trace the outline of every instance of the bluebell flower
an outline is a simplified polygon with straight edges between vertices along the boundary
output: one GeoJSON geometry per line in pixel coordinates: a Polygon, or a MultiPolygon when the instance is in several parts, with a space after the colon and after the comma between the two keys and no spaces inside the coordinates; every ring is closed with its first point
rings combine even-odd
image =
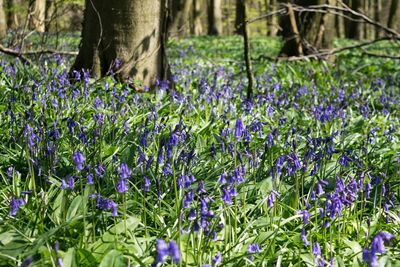
{"type": "Polygon", "coordinates": [[[29,257],[27,258],[21,263],[20,267],[28,267],[33,261],[33,257],[29,257]]]}
{"type": "Polygon", "coordinates": [[[10,216],[16,216],[17,213],[21,206],[26,204],[26,201],[22,198],[14,198],[14,196],[11,197],[10,206],[10,213],[9,211],[10,216]]]}
{"type": "Polygon", "coordinates": [[[129,179],[132,174],[132,172],[126,163],[121,163],[119,167],[118,168],[118,172],[120,179],[129,179]]]}
{"type": "Polygon", "coordinates": [[[241,119],[239,117],[236,121],[235,128],[235,137],[238,141],[240,139],[243,133],[244,129],[244,125],[241,119]]]}
{"type": "Polygon", "coordinates": [[[222,256],[220,252],[217,252],[215,256],[211,258],[213,259],[212,260],[214,264],[214,266],[217,266],[221,264],[222,262],[222,256]]]}
{"type": "Polygon", "coordinates": [[[69,176],[67,179],[67,181],[63,178],[61,181],[61,187],[59,188],[63,189],[66,189],[73,190],[75,185],[75,181],[73,176],[69,176]]]}
{"type": "Polygon", "coordinates": [[[124,193],[128,191],[128,180],[126,179],[122,179],[122,178],[118,180],[117,187],[117,191],[120,193],[124,193]]]}
{"type": "Polygon", "coordinates": [[[300,234],[301,239],[306,247],[308,247],[310,244],[308,240],[307,239],[305,228],[303,226],[302,230],[301,235],[300,234]]]}
{"type": "Polygon", "coordinates": [[[157,256],[151,266],[155,267],[156,266],[160,263],[164,263],[169,255],[171,258],[173,263],[179,263],[181,257],[179,248],[175,241],[171,240],[168,245],[168,243],[161,239],[157,239],[156,244],[157,256]]]}
{"type": "Polygon", "coordinates": [[[73,152],[73,157],[72,157],[76,167],[78,171],[81,171],[83,168],[83,164],[85,160],[85,158],[82,153],[79,150],[74,153],[73,152]]]}
{"type": "Polygon", "coordinates": [[[171,257],[173,263],[179,263],[180,261],[180,253],[179,248],[176,242],[172,240],[169,243],[169,254],[171,257]]]}
{"type": "Polygon", "coordinates": [[[255,243],[252,243],[248,245],[248,247],[247,252],[253,254],[262,252],[262,251],[259,246],[259,245],[255,243]]]}

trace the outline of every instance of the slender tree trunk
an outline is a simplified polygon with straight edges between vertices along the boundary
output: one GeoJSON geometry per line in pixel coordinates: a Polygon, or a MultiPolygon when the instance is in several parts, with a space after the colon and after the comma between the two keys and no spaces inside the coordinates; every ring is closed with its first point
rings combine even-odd
{"type": "Polygon", "coordinates": [[[5,38],[7,28],[6,17],[4,8],[4,4],[3,0],[0,0],[0,38],[1,40],[4,36],[5,38]]]}
{"type": "Polygon", "coordinates": [[[18,28],[19,26],[18,10],[20,4],[18,0],[8,0],[7,3],[7,11],[8,9],[7,16],[7,27],[14,30],[18,28]]]}
{"type": "MultiPolygon", "coordinates": [[[[381,0],[374,0],[374,20],[378,22],[382,21],[381,20],[381,15],[382,7],[381,0]]],[[[380,36],[380,28],[379,30],[376,26],[375,31],[375,38],[379,38],[380,36]]]]}
{"type": "Polygon", "coordinates": [[[104,76],[115,70],[118,78],[131,83],[138,91],[153,87],[158,79],[167,78],[168,66],[166,60],[164,43],[166,32],[166,22],[167,18],[165,0],[120,0],[116,1],[104,0],[87,0],[85,5],[84,22],[80,50],[72,69],[79,71],[83,69],[90,70],[93,76],[104,76]]]}
{"type": "Polygon", "coordinates": [[[203,33],[203,29],[201,20],[202,8],[203,8],[201,4],[202,4],[203,1],[201,0],[193,0],[193,2],[192,9],[193,7],[192,14],[192,18],[193,22],[192,23],[191,34],[196,35],[202,35],[203,33]]]}
{"type": "Polygon", "coordinates": [[[241,27],[241,33],[243,37],[244,47],[244,58],[246,66],[246,72],[248,80],[247,97],[248,101],[252,98],[253,94],[253,87],[254,79],[252,71],[252,68],[250,46],[248,34],[248,30],[246,22],[246,0],[237,0],[237,3],[236,8],[240,10],[241,10],[242,14],[241,15],[241,23],[240,21],[241,27]]]}
{"type": "Polygon", "coordinates": [[[399,4],[399,0],[392,0],[391,3],[389,11],[389,13],[387,25],[390,28],[398,28],[395,26],[397,26],[399,14],[398,10],[399,4]]]}
{"type": "Polygon", "coordinates": [[[32,10],[32,11],[30,19],[30,28],[35,30],[39,32],[44,32],[45,30],[45,24],[46,4],[46,0],[35,0],[31,2],[31,6],[30,10],[32,10]]]}
{"type": "MultiPolygon", "coordinates": [[[[357,39],[359,40],[363,38],[362,34],[363,32],[361,26],[361,25],[363,25],[356,21],[351,21],[349,24],[348,38],[357,39]]],[[[352,0],[351,3],[351,8],[356,11],[359,12],[361,11],[362,13],[362,4],[361,0],[352,0]]],[[[357,17],[353,16],[354,19],[357,19],[357,17]]]]}
{"type": "Polygon", "coordinates": [[[221,35],[222,33],[222,17],[221,0],[209,0],[208,9],[208,34],[211,35],[221,35]]]}
{"type": "Polygon", "coordinates": [[[168,27],[169,35],[172,36],[180,37],[188,34],[190,30],[190,19],[191,15],[190,12],[192,8],[192,0],[172,0],[171,3],[169,23],[168,27]]]}
{"type": "MultiPolygon", "coordinates": [[[[267,36],[276,36],[278,32],[278,21],[277,16],[270,16],[266,18],[267,26],[267,36]]],[[[266,12],[267,13],[274,12],[277,8],[277,4],[276,0],[265,0],[266,12]]]]}
{"type": "Polygon", "coordinates": [[[242,35],[244,26],[243,23],[245,15],[245,4],[241,2],[243,1],[241,0],[236,0],[235,19],[235,33],[238,34],[242,35]]]}

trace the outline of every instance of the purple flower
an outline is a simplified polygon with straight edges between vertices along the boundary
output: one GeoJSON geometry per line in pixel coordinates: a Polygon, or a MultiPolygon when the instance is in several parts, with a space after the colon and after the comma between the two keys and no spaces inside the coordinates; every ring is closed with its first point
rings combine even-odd
{"type": "Polygon", "coordinates": [[[276,197],[280,197],[280,194],[274,190],[272,190],[269,195],[267,199],[267,204],[268,208],[272,207],[276,200],[276,197]]]}
{"type": "Polygon", "coordinates": [[[175,241],[171,240],[168,245],[168,243],[161,239],[157,239],[156,244],[157,256],[151,266],[156,267],[160,262],[161,264],[165,262],[168,256],[170,256],[172,260],[173,263],[179,263],[180,261],[180,253],[179,248],[175,241]]]}
{"type": "Polygon", "coordinates": [[[306,225],[309,223],[310,215],[310,214],[307,210],[304,210],[300,211],[297,213],[303,216],[303,224],[306,225]]]}
{"type": "Polygon", "coordinates": [[[241,119],[238,118],[236,121],[235,128],[235,137],[236,139],[240,139],[243,133],[244,129],[244,125],[241,119]]]}
{"type": "Polygon", "coordinates": [[[61,180],[61,184],[62,183],[60,188],[62,189],[66,189],[73,190],[74,188],[75,182],[73,176],[69,176],[66,182],[64,178],[61,180]]]}
{"type": "Polygon", "coordinates": [[[117,191],[120,193],[124,193],[128,191],[128,180],[126,179],[119,179],[118,182],[117,187],[117,191]]]}
{"type": "Polygon", "coordinates": [[[378,260],[377,253],[381,253],[382,254],[386,252],[384,244],[390,242],[393,238],[394,240],[395,236],[389,233],[384,232],[380,232],[376,235],[375,235],[373,239],[371,244],[370,249],[364,248],[363,251],[363,260],[369,264],[369,266],[373,267],[378,266],[378,260]]]}
{"type": "Polygon", "coordinates": [[[85,160],[85,158],[82,153],[79,150],[77,151],[73,154],[73,160],[75,164],[78,171],[81,171],[83,168],[83,164],[85,160]]]}
{"type": "Polygon", "coordinates": [[[309,245],[309,241],[307,239],[305,228],[302,228],[301,236],[300,234],[301,239],[306,247],[310,246],[309,245]]]}
{"type": "Polygon", "coordinates": [[[216,254],[212,259],[214,263],[214,266],[217,266],[222,263],[222,256],[220,252],[217,252],[216,254]]]}
{"type": "Polygon", "coordinates": [[[253,254],[262,252],[262,251],[259,246],[259,245],[254,243],[254,244],[252,243],[248,245],[248,247],[247,252],[253,254]]]}
{"type": "Polygon", "coordinates": [[[225,204],[230,205],[232,204],[232,198],[231,193],[229,189],[229,188],[224,187],[226,188],[223,188],[223,192],[222,199],[223,200],[225,204]]]}
{"type": "Polygon", "coordinates": [[[29,257],[23,261],[20,266],[23,267],[27,267],[33,262],[33,258],[31,257],[29,257]]]}
{"type": "Polygon", "coordinates": [[[17,213],[21,206],[26,204],[26,201],[22,198],[14,198],[14,196],[11,197],[10,206],[10,216],[16,216],[17,213]]]}
{"type": "Polygon", "coordinates": [[[126,163],[121,163],[118,169],[118,173],[121,179],[129,179],[132,173],[130,169],[126,163]]]}
{"type": "Polygon", "coordinates": [[[169,254],[171,257],[173,263],[179,263],[180,261],[180,253],[179,248],[175,241],[171,240],[169,243],[169,254]]]}

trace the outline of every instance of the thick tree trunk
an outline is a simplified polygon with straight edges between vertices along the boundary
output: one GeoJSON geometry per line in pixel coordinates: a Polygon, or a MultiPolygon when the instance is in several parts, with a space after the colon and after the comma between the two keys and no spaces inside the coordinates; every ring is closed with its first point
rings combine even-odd
{"type": "Polygon", "coordinates": [[[243,1],[241,0],[236,0],[236,4],[235,15],[236,13],[235,20],[235,33],[238,34],[242,35],[244,26],[243,23],[245,16],[245,4],[241,2],[243,1]]]}
{"type": "Polygon", "coordinates": [[[203,29],[201,20],[202,8],[203,8],[201,4],[204,1],[202,0],[193,0],[192,11],[192,19],[191,34],[196,35],[202,35],[203,33],[203,29]]]}
{"type": "Polygon", "coordinates": [[[89,69],[93,76],[104,76],[115,70],[118,78],[128,82],[135,82],[131,85],[138,90],[154,87],[157,79],[163,79],[167,78],[168,65],[166,61],[164,42],[166,33],[166,8],[164,0],[120,0],[116,1],[104,0],[91,1],[87,0],[85,8],[84,19],[80,49],[72,70],[89,69]]]}
{"type": "Polygon", "coordinates": [[[46,0],[36,0],[32,2],[31,3],[30,9],[31,13],[30,21],[29,23],[30,29],[33,29],[39,32],[44,32],[45,30],[45,24],[46,4],[46,0]]]}
{"type": "Polygon", "coordinates": [[[7,28],[6,17],[4,9],[4,4],[3,0],[0,0],[0,39],[4,37],[5,37],[7,28]]]}
{"type": "Polygon", "coordinates": [[[221,0],[209,0],[208,7],[208,34],[211,35],[221,35],[222,33],[222,17],[221,0]]]}
{"type": "Polygon", "coordinates": [[[396,28],[398,21],[399,13],[398,8],[399,0],[392,0],[391,3],[389,13],[388,21],[387,25],[389,28],[393,28],[397,29],[397,26],[396,28]]]}
{"type": "MultiPolygon", "coordinates": [[[[312,54],[321,49],[326,49],[332,46],[335,31],[334,26],[334,16],[328,13],[302,12],[296,12],[289,8],[288,16],[282,16],[280,22],[281,31],[280,33],[284,40],[284,44],[281,50],[280,54],[286,56],[299,56],[303,54],[312,54]]],[[[337,0],[295,0],[294,4],[305,7],[309,5],[319,5],[324,4],[335,5],[337,0]]],[[[289,3],[291,1],[285,1],[281,0],[281,2],[289,3]]]]}
{"type": "Polygon", "coordinates": [[[172,0],[170,5],[170,9],[168,31],[170,36],[176,37],[180,37],[188,34],[190,30],[190,19],[191,15],[190,12],[192,8],[192,0],[172,0]]]}

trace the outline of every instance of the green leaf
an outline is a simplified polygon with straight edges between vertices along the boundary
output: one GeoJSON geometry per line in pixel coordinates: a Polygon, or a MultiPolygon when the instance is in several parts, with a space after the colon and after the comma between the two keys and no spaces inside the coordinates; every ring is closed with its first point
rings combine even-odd
{"type": "Polygon", "coordinates": [[[69,248],[65,255],[63,259],[63,263],[64,267],[78,267],[76,256],[76,253],[75,248],[69,248]]]}
{"type": "Polygon", "coordinates": [[[123,254],[119,251],[115,250],[111,250],[105,255],[100,264],[99,267],[125,267],[126,265],[123,254]]]}
{"type": "Polygon", "coordinates": [[[76,216],[81,214],[82,208],[81,209],[82,203],[82,196],[79,196],[75,197],[68,209],[66,219],[68,221],[76,217],[76,216]]]}

